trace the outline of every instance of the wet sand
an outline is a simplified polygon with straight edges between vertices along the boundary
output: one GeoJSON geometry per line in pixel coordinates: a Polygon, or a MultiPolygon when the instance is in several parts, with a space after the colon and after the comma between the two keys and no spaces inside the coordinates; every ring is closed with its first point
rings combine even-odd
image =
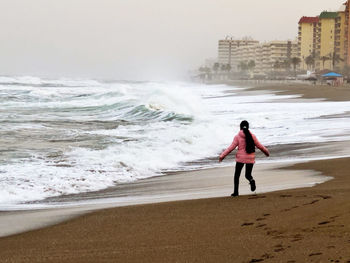
{"type": "Polygon", "coordinates": [[[260,84],[250,90],[270,90],[278,94],[283,95],[292,95],[296,94],[301,95],[301,98],[306,99],[323,99],[329,101],[350,101],[350,86],[338,86],[340,87],[335,86],[321,85],[299,84],[288,83],[283,85],[275,84],[266,85],[264,84],[260,84]]]}
{"type": "Polygon", "coordinates": [[[122,207],[96,212],[50,227],[0,239],[0,257],[3,262],[262,262],[350,262],[350,158],[325,160],[295,165],[294,169],[313,169],[335,178],[332,180],[314,187],[280,191],[266,194],[241,196],[237,198],[228,197],[122,207]]]}
{"type": "Polygon", "coordinates": [[[300,98],[307,99],[319,99],[329,101],[350,101],[350,85],[339,86],[319,85],[321,84],[313,85],[312,83],[304,82],[300,83],[294,82],[279,83],[273,82],[262,82],[258,83],[254,82],[228,81],[223,81],[222,84],[245,87],[247,92],[258,91],[271,91],[271,93],[275,93],[281,95],[300,95],[300,98]]]}
{"type": "MultiPolygon", "coordinates": [[[[138,181],[128,184],[119,185],[113,188],[102,191],[77,195],[60,197],[53,203],[54,198],[50,199],[51,204],[46,202],[33,204],[32,209],[28,211],[28,205],[23,207],[25,211],[16,211],[0,212],[0,237],[11,235],[39,228],[56,224],[61,222],[92,211],[108,208],[144,204],[174,201],[229,196],[233,190],[233,175],[234,167],[224,167],[220,168],[208,169],[197,171],[176,173],[172,175],[156,177],[138,181]]],[[[287,176],[285,176],[285,171],[280,169],[288,164],[285,163],[275,164],[259,164],[254,171],[254,177],[259,186],[257,193],[269,192],[284,189],[288,189],[300,187],[310,187],[317,183],[321,183],[329,179],[313,171],[289,171],[287,176]]],[[[244,195],[251,194],[248,182],[243,175],[240,189],[240,193],[244,195]]]]}

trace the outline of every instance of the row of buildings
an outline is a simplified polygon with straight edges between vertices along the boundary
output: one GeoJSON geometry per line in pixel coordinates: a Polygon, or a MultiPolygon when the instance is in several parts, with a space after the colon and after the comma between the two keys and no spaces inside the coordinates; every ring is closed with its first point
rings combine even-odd
{"type": "Polygon", "coordinates": [[[284,63],[288,61],[294,57],[298,56],[298,45],[297,41],[273,41],[262,43],[258,41],[248,38],[237,40],[228,37],[223,40],[219,40],[218,61],[221,64],[230,64],[232,69],[238,71],[242,69],[242,62],[249,63],[249,61],[254,61],[255,66],[253,71],[263,73],[274,71],[280,71],[285,69],[284,63]]]}
{"type": "Polygon", "coordinates": [[[298,36],[295,40],[279,41],[273,41],[262,43],[256,40],[250,38],[240,39],[239,40],[228,37],[218,42],[218,62],[221,64],[230,64],[233,71],[240,71],[242,68],[242,63],[247,63],[254,60],[254,72],[259,73],[267,73],[275,71],[288,70],[293,68],[292,59],[297,70],[315,70],[317,71],[326,69],[335,70],[342,70],[346,66],[350,66],[350,0],[341,6],[338,12],[332,12],[324,11],[320,15],[312,17],[305,16],[300,19],[298,25],[298,36]]]}
{"type": "Polygon", "coordinates": [[[315,63],[308,65],[305,63],[302,64],[302,69],[310,68],[319,69],[341,69],[347,64],[348,50],[348,32],[349,18],[348,11],[349,4],[345,3],[338,12],[330,12],[324,11],[319,16],[311,17],[302,17],[299,21],[298,35],[299,51],[299,55],[303,63],[308,60],[315,63]]]}

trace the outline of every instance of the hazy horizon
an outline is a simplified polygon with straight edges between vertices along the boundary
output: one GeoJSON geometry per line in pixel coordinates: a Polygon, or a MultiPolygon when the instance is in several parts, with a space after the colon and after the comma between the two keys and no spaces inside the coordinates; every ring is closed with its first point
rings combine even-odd
{"type": "Polygon", "coordinates": [[[0,19],[1,40],[0,57],[0,75],[27,75],[53,77],[66,77],[145,80],[179,79],[185,76],[188,70],[196,68],[202,64],[206,58],[215,58],[217,54],[217,41],[228,35],[238,38],[248,36],[261,41],[295,39],[297,35],[297,23],[301,16],[317,16],[322,10],[336,11],[346,0],[336,1],[332,0],[284,1],[268,0],[264,1],[194,0],[185,1],[147,0],[102,0],[98,1],[80,0],[47,1],[43,0],[28,1],[12,0],[1,0],[0,5],[2,12],[0,19]]]}

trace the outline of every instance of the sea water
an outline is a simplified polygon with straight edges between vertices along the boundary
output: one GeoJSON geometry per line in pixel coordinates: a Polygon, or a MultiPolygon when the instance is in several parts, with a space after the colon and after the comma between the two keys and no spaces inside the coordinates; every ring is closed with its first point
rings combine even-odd
{"type": "MultiPolygon", "coordinates": [[[[30,77],[0,77],[0,205],[7,205],[39,200],[49,197],[100,190],[119,184],[155,176],[163,176],[166,172],[203,168],[203,163],[198,160],[217,159],[218,154],[232,142],[233,137],[238,131],[239,124],[244,118],[250,122],[252,130],[263,144],[267,146],[300,143],[336,141],[349,139],[350,129],[349,116],[340,116],[350,110],[350,102],[302,101],[293,99],[299,96],[283,96],[272,94],[246,94],[241,92],[242,88],[223,85],[208,85],[178,82],[138,82],[116,81],[78,80],[65,79],[51,80],[30,77]],[[326,118],[337,114],[337,118],[326,118]]],[[[215,162],[205,162],[206,167],[214,166],[215,162]]]]}

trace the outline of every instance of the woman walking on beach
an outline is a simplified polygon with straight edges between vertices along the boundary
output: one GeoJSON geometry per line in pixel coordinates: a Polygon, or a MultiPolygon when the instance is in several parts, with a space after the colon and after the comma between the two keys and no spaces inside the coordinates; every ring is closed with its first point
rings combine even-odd
{"type": "Polygon", "coordinates": [[[232,151],[238,146],[238,150],[236,154],[236,162],[234,178],[234,192],[230,196],[239,196],[238,190],[239,186],[239,179],[242,169],[244,165],[246,166],[245,171],[245,175],[246,179],[250,182],[251,191],[255,191],[256,187],[255,181],[252,176],[252,172],[253,166],[255,162],[255,146],[259,149],[267,156],[269,156],[269,150],[261,144],[256,137],[256,136],[249,131],[249,123],[245,120],[240,123],[240,129],[239,133],[235,136],[233,141],[231,145],[220,155],[219,162],[220,162],[232,151]]]}

